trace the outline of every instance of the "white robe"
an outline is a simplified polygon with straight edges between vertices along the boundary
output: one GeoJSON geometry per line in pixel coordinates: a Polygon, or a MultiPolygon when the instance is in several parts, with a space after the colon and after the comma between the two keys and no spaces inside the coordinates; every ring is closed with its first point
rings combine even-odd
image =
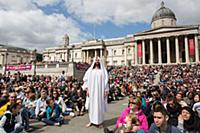
{"type": "Polygon", "coordinates": [[[85,86],[87,86],[89,93],[89,97],[87,97],[86,101],[86,109],[88,106],[89,118],[91,123],[99,125],[100,123],[101,125],[104,119],[104,112],[106,111],[107,107],[107,97],[104,96],[104,95],[107,90],[107,92],[109,91],[108,88],[109,90],[107,83],[108,85],[108,75],[106,70],[102,63],[101,64],[101,69],[93,69],[94,63],[93,61],[93,63],[86,73],[84,77],[85,86]]]}
{"type": "Polygon", "coordinates": [[[89,89],[89,118],[91,123],[96,124],[101,124],[103,121],[104,117],[104,113],[106,110],[106,98],[104,96],[105,91],[102,86],[101,81],[103,80],[102,78],[102,74],[100,69],[93,69],[91,75],[92,80],[93,78],[93,82],[91,84],[91,88],[87,88],[89,89]]]}

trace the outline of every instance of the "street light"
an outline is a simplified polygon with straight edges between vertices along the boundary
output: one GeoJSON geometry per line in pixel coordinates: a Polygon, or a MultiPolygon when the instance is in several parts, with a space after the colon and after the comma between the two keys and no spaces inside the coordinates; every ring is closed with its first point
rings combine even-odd
{"type": "Polygon", "coordinates": [[[6,74],[7,65],[7,61],[8,53],[6,51],[5,56],[5,64],[4,75],[6,74]]]}
{"type": "Polygon", "coordinates": [[[36,49],[32,52],[34,52],[34,78],[36,78],[36,63],[37,59],[36,55],[37,49],[36,49]]]}
{"type": "Polygon", "coordinates": [[[76,46],[72,45],[72,62],[74,62],[74,47],[76,46]]]}

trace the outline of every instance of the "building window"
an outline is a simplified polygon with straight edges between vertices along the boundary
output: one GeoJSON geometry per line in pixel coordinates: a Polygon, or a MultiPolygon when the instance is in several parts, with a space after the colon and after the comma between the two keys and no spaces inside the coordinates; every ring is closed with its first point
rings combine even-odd
{"type": "Polygon", "coordinates": [[[75,53],[75,58],[77,58],[77,53],[75,53]]]}
{"type": "Polygon", "coordinates": [[[123,60],[121,60],[121,65],[125,65],[125,61],[123,60]]]}
{"type": "Polygon", "coordinates": [[[131,49],[129,47],[128,49],[128,54],[132,53],[131,52],[131,49]]]}
{"type": "Polygon", "coordinates": [[[106,61],[107,66],[109,63],[109,61],[106,61]]]}
{"type": "Polygon", "coordinates": [[[173,20],[171,20],[171,25],[173,25],[173,20]]]}
{"type": "Polygon", "coordinates": [[[107,49],[106,51],[106,55],[107,57],[109,53],[107,49]]]}
{"type": "Polygon", "coordinates": [[[164,25],[164,20],[162,20],[162,25],[164,25]]]}
{"type": "Polygon", "coordinates": [[[123,48],[122,53],[123,56],[125,51],[125,50],[123,48]]]}
{"type": "Polygon", "coordinates": [[[116,51],[115,49],[113,54],[116,55],[116,51]]]}
{"type": "Polygon", "coordinates": [[[115,60],[113,61],[114,65],[117,65],[117,60],[115,60]]]}

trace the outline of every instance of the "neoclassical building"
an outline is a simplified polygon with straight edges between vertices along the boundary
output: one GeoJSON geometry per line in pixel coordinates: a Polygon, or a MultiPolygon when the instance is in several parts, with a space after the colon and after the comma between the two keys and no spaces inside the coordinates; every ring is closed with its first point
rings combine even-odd
{"type": "Polygon", "coordinates": [[[67,35],[64,36],[64,45],[52,48],[48,48],[43,51],[43,57],[44,61],[51,62],[57,61],[59,62],[63,61],[68,62],[72,61],[79,62],[86,62],[90,63],[95,56],[103,57],[107,65],[119,65],[160,64],[185,63],[195,62],[199,62],[199,53],[200,49],[199,45],[200,35],[200,29],[199,25],[185,25],[183,26],[175,24],[177,19],[174,12],[165,6],[163,1],[160,8],[154,13],[152,18],[151,25],[151,29],[138,33],[119,38],[108,39],[102,40],[99,39],[87,41],[69,45],[69,36],[67,35]]]}
{"type": "Polygon", "coordinates": [[[24,48],[16,47],[9,45],[0,44],[0,66],[2,67],[6,65],[17,64],[29,63],[34,60],[36,59],[36,54],[34,50],[28,50],[24,48]]]}

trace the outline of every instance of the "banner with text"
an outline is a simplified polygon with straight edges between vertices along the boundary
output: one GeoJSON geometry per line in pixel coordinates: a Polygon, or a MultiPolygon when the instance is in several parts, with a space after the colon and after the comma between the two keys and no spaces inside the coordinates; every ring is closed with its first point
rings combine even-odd
{"type": "Polygon", "coordinates": [[[14,65],[7,65],[6,67],[6,71],[18,71],[31,70],[32,69],[32,65],[30,64],[26,64],[28,65],[16,65],[18,66],[14,65]]]}

